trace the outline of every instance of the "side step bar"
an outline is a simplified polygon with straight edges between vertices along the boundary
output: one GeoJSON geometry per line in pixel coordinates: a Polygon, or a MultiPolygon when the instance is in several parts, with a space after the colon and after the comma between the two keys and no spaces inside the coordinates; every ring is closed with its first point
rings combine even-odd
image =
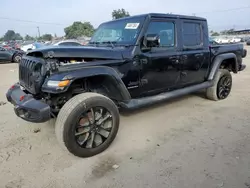
{"type": "Polygon", "coordinates": [[[212,81],[208,81],[206,82],[192,86],[187,87],[169,92],[162,93],[157,95],[146,97],[138,99],[132,99],[127,102],[124,102],[120,103],[121,107],[127,109],[134,109],[143,107],[149,105],[157,103],[174,98],[189,94],[212,86],[212,81]]]}

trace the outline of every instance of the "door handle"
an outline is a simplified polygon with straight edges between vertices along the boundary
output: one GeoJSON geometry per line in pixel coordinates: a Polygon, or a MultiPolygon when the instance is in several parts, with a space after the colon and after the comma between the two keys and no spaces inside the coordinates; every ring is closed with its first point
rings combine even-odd
{"type": "Polygon", "coordinates": [[[180,63],[180,61],[179,56],[174,56],[176,57],[172,57],[168,58],[172,61],[172,63],[176,65],[180,63]]]}
{"type": "Polygon", "coordinates": [[[169,57],[170,60],[175,60],[180,58],[180,56],[172,56],[174,57],[169,57]]]}
{"type": "Polygon", "coordinates": [[[180,63],[180,60],[176,58],[177,59],[173,59],[172,62],[175,66],[176,65],[180,63]]]}

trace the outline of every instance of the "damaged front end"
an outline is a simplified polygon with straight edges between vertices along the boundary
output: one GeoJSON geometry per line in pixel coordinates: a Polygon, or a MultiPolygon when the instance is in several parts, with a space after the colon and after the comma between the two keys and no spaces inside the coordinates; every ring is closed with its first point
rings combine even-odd
{"type": "MultiPolygon", "coordinates": [[[[49,105],[50,111],[45,113],[48,113],[53,117],[57,115],[63,105],[71,98],[75,95],[84,92],[91,91],[91,87],[94,88],[93,83],[98,83],[98,81],[93,80],[93,77],[98,76],[102,80],[101,76],[107,75],[112,79],[116,77],[115,84],[124,84],[119,82],[122,74],[116,69],[117,65],[125,62],[125,60],[120,57],[111,58],[107,56],[103,58],[99,55],[91,57],[76,56],[68,55],[68,56],[64,54],[60,56],[58,52],[56,54],[50,50],[45,53],[41,51],[32,51],[22,57],[19,67],[19,82],[15,86],[15,92],[19,87],[17,94],[22,93],[22,96],[17,96],[12,99],[10,93],[13,93],[13,89],[8,91],[8,100],[16,106],[18,105],[16,101],[24,95],[26,99],[26,93],[29,99],[34,98],[29,100],[29,104],[36,104],[32,102],[40,101],[46,105],[46,110],[49,105]]],[[[27,113],[27,109],[18,107],[15,111],[18,112],[18,117],[30,117],[34,111],[27,113]]],[[[37,120],[31,120],[34,121],[41,122],[48,118],[46,114],[46,118],[37,117],[37,120]]]]}

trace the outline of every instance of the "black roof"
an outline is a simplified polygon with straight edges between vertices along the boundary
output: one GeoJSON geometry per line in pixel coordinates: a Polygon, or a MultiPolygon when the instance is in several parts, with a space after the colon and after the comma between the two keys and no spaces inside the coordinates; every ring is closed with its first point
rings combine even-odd
{"type": "Polygon", "coordinates": [[[125,20],[130,18],[143,17],[151,17],[155,18],[153,17],[160,18],[177,18],[186,19],[199,20],[206,21],[206,19],[201,17],[192,16],[184,15],[173,14],[161,13],[149,13],[145,14],[135,15],[133,16],[125,17],[110,21],[106,22],[104,23],[106,23],[119,20],[125,20]]]}
{"type": "Polygon", "coordinates": [[[145,16],[156,17],[161,17],[165,18],[163,17],[172,18],[177,18],[188,19],[203,20],[205,21],[207,19],[200,17],[193,16],[183,15],[174,14],[158,13],[147,13],[149,14],[144,14],[145,16]]]}

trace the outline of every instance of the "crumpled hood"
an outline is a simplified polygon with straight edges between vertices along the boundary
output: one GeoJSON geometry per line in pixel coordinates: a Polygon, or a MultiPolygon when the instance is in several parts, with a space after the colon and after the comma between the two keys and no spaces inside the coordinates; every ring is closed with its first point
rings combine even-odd
{"type": "Polygon", "coordinates": [[[102,47],[82,46],[55,46],[47,46],[38,49],[32,50],[27,53],[27,55],[31,55],[35,53],[42,53],[44,58],[49,58],[47,57],[54,58],[78,58],[90,58],[105,59],[109,59],[118,60],[123,59],[122,50],[123,49],[117,48],[102,47]]]}

